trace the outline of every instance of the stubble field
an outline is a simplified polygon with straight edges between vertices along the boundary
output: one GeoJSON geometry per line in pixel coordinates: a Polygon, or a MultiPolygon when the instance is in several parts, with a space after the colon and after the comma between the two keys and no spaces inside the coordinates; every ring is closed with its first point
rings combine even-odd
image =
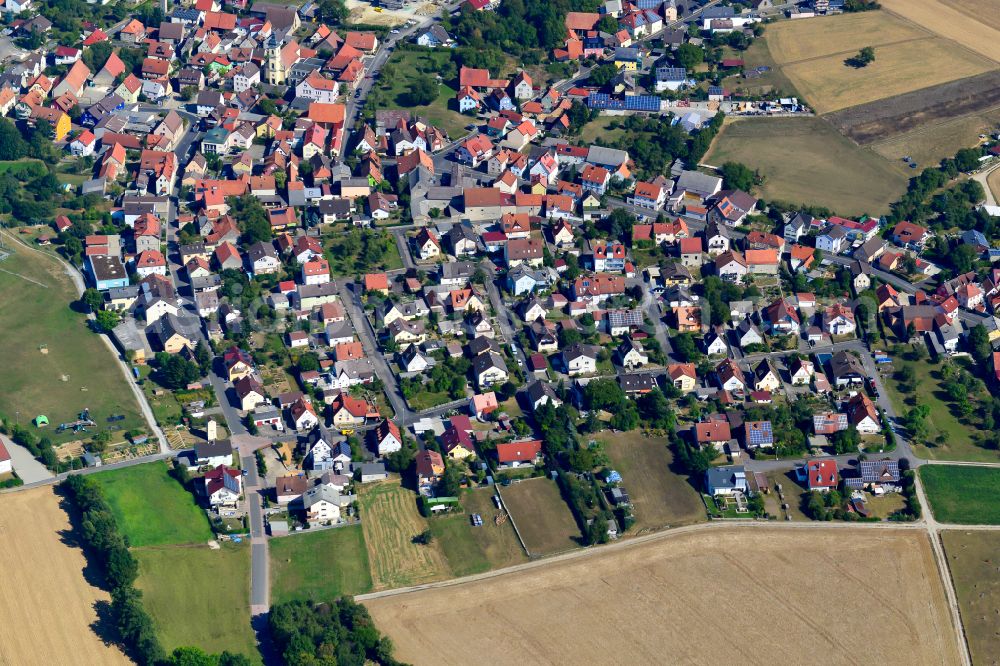
{"type": "Polygon", "coordinates": [[[398,659],[414,663],[466,664],[488,654],[493,664],[589,662],[599,655],[611,663],[788,663],[833,664],[858,663],[861,636],[865,663],[934,665],[958,663],[958,651],[942,587],[926,535],[920,531],[884,530],[741,528],[695,528],[698,532],[666,536],[629,547],[607,549],[584,556],[558,560],[488,579],[364,601],[381,629],[393,639],[398,659]]]}
{"type": "Polygon", "coordinates": [[[0,645],[0,664],[131,664],[130,660],[115,647],[105,644],[91,627],[99,619],[94,605],[109,603],[109,595],[91,584],[83,575],[87,563],[81,550],[72,544],[69,521],[51,487],[5,495],[0,501],[0,568],[4,573],[4,581],[0,588],[0,624],[3,628],[3,641],[0,645]]]}
{"type": "Polygon", "coordinates": [[[997,555],[1000,551],[1000,531],[943,531],[941,535],[960,608],[963,624],[974,664],[995,664],[1000,653],[1000,633],[997,629],[997,618],[1000,614],[1000,568],[997,561],[997,555]]]}
{"type": "Polygon", "coordinates": [[[880,0],[883,9],[906,19],[1000,63],[1000,27],[996,26],[998,16],[996,3],[992,0],[918,0],[880,0]],[[961,6],[965,9],[971,9],[970,14],[958,10],[955,5],[961,6]]]}

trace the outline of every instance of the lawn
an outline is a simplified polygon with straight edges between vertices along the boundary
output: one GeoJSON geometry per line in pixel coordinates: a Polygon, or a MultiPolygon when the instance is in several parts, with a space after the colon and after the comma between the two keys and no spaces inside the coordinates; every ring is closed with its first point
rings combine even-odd
{"type": "Polygon", "coordinates": [[[612,467],[622,475],[622,483],[632,503],[635,520],[634,531],[639,533],[669,526],[677,526],[705,520],[705,511],[696,491],[686,477],[671,471],[673,457],[664,438],[648,437],[637,431],[613,435],[604,434],[600,438],[604,443],[604,449],[611,461],[612,467]]]}
{"type": "MultiPolygon", "coordinates": [[[[894,365],[897,372],[907,365],[912,366],[915,373],[916,403],[930,407],[928,421],[931,439],[936,439],[939,434],[945,435],[943,443],[933,446],[914,444],[913,449],[918,456],[930,459],[975,462],[1000,462],[1000,453],[977,446],[971,435],[975,427],[961,422],[954,412],[941,384],[940,365],[904,359],[902,354],[895,354],[894,365]]],[[[887,376],[884,383],[897,414],[902,418],[911,407],[894,376],[887,376]]]]}
{"type": "Polygon", "coordinates": [[[454,99],[457,93],[457,80],[448,80],[438,83],[438,96],[431,104],[415,106],[410,104],[407,98],[410,84],[416,77],[425,76],[434,77],[436,73],[442,71],[452,58],[449,49],[429,49],[417,48],[398,48],[384,67],[392,67],[391,76],[381,76],[378,80],[377,94],[378,108],[406,109],[413,114],[424,118],[447,133],[451,139],[459,138],[467,133],[466,126],[476,120],[472,117],[459,113],[454,105],[454,99]]]}
{"type": "Polygon", "coordinates": [[[504,503],[531,556],[545,555],[568,550],[579,546],[581,537],[579,529],[569,507],[563,499],[556,483],[548,478],[540,477],[520,482],[499,490],[504,503]]]}
{"type": "Polygon", "coordinates": [[[773,472],[766,475],[771,489],[769,494],[765,496],[765,505],[767,512],[784,520],[787,514],[794,521],[807,521],[811,519],[802,512],[802,497],[808,493],[794,478],[794,472],[783,473],[779,472],[773,472]],[[788,509],[781,508],[783,504],[788,504],[788,509]],[[777,487],[780,483],[781,488],[780,495],[777,487]]]}
{"type": "Polygon", "coordinates": [[[49,416],[51,426],[39,432],[51,438],[55,444],[81,438],[70,430],[58,435],[55,428],[59,423],[73,421],[82,409],[88,408],[99,429],[107,427],[107,417],[124,414],[125,420],[115,424],[115,429],[142,429],[145,425],[134,397],[114,356],[87,326],[86,317],[70,309],[70,302],[77,298],[77,293],[63,266],[52,257],[12,242],[10,234],[4,234],[5,252],[13,253],[0,263],[0,333],[6,353],[0,365],[0,415],[27,423],[40,413],[49,416]]]}
{"type": "Polygon", "coordinates": [[[625,133],[625,129],[620,126],[624,118],[613,116],[600,116],[585,125],[580,132],[580,144],[585,145],[597,142],[604,145],[611,145],[620,139],[625,133]],[[610,127],[615,124],[614,128],[610,127]]]}
{"type": "Polygon", "coordinates": [[[758,193],[765,199],[825,206],[844,215],[876,214],[888,212],[889,206],[905,190],[907,180],[900,166],[894,165],[871,151],[861,148],[838,133],[823,118],[759,118],[727,121],[705,158],[706,163],[717,165],[730,161],[741,162],[761,173],[766,180],[758,193]]]}
{"type": "Polygon", "coordinates": [[[465,491],[460,499],[465,512],[431,519],[430,525],[435,537],[440,543],[455,576],[464,576],[513,565],[526,561],[526,555],[509,520],[497,524],[495,520],[498,512],[492,498],[495,492],[490,487],[465,491]],[[477,513],[483,518],[483,525],[478,527],[471,526],[471,515],[477,513]]]}
{"type": "Polygon", "coordinates": [[[1000,468],[947,465],[924,465],[919,468],[919,475],[934,517],[938,522],[960,524],[981,524],[1000,525],[1000,506],[997,502],[997,494],[1000,490],[1000,468]]]}
{"type": "Polygon", "coordinates": [[[427,545],[416,544],[413,539],[428,529],[428,521],[419,514],[416,504],[417,498],[415,493],[401,486],[398,479],[362,486],[359,497],[363,530],[375,589],[386,589],[419,584],[447,578],[451,572],[439,542],[435,541],[427,545]]]}
{"type": "Polygon", "coordinates": [[[1000,532],[990,531],[942,531],[941,536],[950,572],[958,599],[962,622],[974,664],[992,664],[1000,650],[1000,635],[997,631],[997,617],[1000,612],[1000,571],[997,567],[996,557],[1000,550],[1000,532]]]}
{"type": "Polygon", "coordinates": [[[447,392],[438,392],[422,391],[418,394],[406,400],[411,409],[418,411],[429,409],[448,403],[452,400],[447,392]]]}
{"type": "Polygon", "coordinates": [[[344,595],[351,596],[371,591],[372,581],[362,527],[356,525],[270,539],[271,592],[272,603],[277,604],[295,600],[331,600],[344,595]]]}
{"type": "Polygon", "coordinates": [[[119,525],[133,547],[175,544],[206,543],[213,535],[203,510],[197,506],[192,495],[169,475],[166,462],[155,462],[94,474],[91,478],[101,485],[119,525]]]}
{"type": "Polygon", "coordinates": [[[191,547],[141,548],[133,550],[139,562],[139,575],[137,586],[143,593],[143,605],[153,618],[159,638],[167,652],[182,646],[194,646],[216,653],[227,650],[244,654],[256,663],[260,662],[254,633],[251,628],[249,606],[250,546],[226,543],[217,551],[205,546],[191,547]]]}

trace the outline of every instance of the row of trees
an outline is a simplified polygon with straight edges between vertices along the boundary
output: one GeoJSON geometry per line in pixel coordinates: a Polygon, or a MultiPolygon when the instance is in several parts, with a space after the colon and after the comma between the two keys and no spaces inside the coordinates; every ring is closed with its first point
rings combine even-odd
{"type": "Polygon", "coordinates": [[[394,666],[400,663],[393,656],[393,646],[390,639],[381,635],[365,607],[343,597],[329,603],[295,601],[277,605],[271,608],[268,621],[275,648],[286,666],[313,666],[321,664],[343,666],[353,666],[372,662],[383,666],[394,666]]]}

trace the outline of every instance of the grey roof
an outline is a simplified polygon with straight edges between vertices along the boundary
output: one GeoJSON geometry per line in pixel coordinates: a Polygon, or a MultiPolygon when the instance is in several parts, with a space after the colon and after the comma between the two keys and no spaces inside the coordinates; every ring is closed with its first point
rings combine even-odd
{"type": "Polygon", "coordinates": [[[712,467],[707,470],[705,475],[706,483],[709,488],[726,488],[731,489],[737,487],[736,479],[738,474],[746,475],[744,466],[721,466],[719,467],[712,467]]]}
{"type": "Polygon", "coordinates": [[[862,377],[866,376],[864,368],[860,361],[852,354],[842,350],[835,353],[830,360],[830,367],[834,378],[846,377],[857,375],[862,377]]]}
{"type": "Polygon", "coordinates": [[[699,194],[706,195],[710,194],[716,191],[721,184],[722,180],[720,178],[696,171],[685,170],[679,175],[676,186],[676,190],[692,191],[699,194]]]}
{"type": "Polygon", "coordinates": [[[621,388],[627,393],[641,391],[651,390],[657,387],[657,381],[654,375],[647,373],[637,374],[622,374],[618,377],[621,388]]]}
{"type": "Polygon", "coordinates": [[[687,76],[686,68],[680,67],[658,67],[655,71],[656,81],[669,81],[674,82],[686,80],[687,76]]]}
{"type": "Polygon", "coordinates": [[[593,164],[601,166],[611,166],[615,168],[628,161],[628,151],[600,146],[593,145],[589,147],[586,161],[593,164]]]}
{"type": "Polygon", "coordinates": [[[232,444],[229,439],[222,439],[209,442],[199,442],[195,444],[194,451],[197,458],[206,458],[223,456],[232,454],[233,450],[232,444]]]}
{"type": "Polygon", "coordinates": [[[502,356],[495,352],[490,351],[486,353],[480,354],[473,359],[473,369],[476,376],[492,368],[497,368],[507,373],[508,371],[506,364],[502,356]]]}
{"type": "Polygon", "coordinates": [[[440,268],[441,280],[450,279],[471,279],[476,269],[476,265],[470,262],[457,261],[443,263],[440,268]]]}

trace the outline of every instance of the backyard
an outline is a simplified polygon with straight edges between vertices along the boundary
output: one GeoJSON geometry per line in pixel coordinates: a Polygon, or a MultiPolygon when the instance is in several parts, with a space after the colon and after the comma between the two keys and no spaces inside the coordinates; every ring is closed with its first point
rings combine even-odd
{"type": "Polygon", "coordinates": [[[332,599],[345,595],[351,596],[371,591],[372,582],[362,526],[353,525],[274,539],[270,541],[271,587],[272,603],[277,604],[295,600],[315,600],[332,599]]]}
{"type": "Polygon", "coordinates": [[[182,487],[179,482],[170,476],[166,462],[154,462],[95,474],[91,478],[101,485],[117,521],[132,547],[155,546],[173,544],[203,544],[213,537],[205,512],[197,506],[192,495],[182,487]]]}
{"type": "Polygon", "coordinates": [[[531,556],[547,555],[571,549],[580,545],[581,536],[577,524],[556,483],[546,478],[536,478],[516,483],[500,490],[504,505],[507,509],[531,556]]]}
{"type": "Polygon", "coordinates": [[[465,512],[429,520],[434,536],[440,543],[455,576],[464,576],[492,569],[501,568],[524,562],[527,558],[519,542],[509,519],[497,524],[494,519],[499,513],[492,499],[494,492],[490,487],[465,491],[460,498],[465,512]],[[480,514],[484,523],[477,527],[471,525],[471,514],[480,514]]]}
{"type": "Polygon", "coordinates": [[[740,162],[760,172],[765,180],[758,193],[764,199],[824,206],[843,215],[877,214],[888,212],[889,204],[897,199],[907,185],[902,169],[869,150],[859,147],[838,133],[823,118],[758,118],[727,121],[703,161],[717,166],[729,161],[740,162]]]}
{"type": "Polygon", "coordinates": [[[226,543],[218,549],[200,546],[151,547],[132,550],[139,562],[139,576],[136,586],[143,592],[143,605],[153,618],[158,635],[166,650],[193,645],[209,652],[231,651],[241,653],[258,664],[260,659],[251,625],[249,607],[250,549],[248,544],[239,545],[226,543]]]}
{"type": "Polygon", "coordinates": [[[705,511],[697,492],[685,476],[672,472],[673,456],[663,437],[648,437],[637,431],[613,435],[605,434],[600,437],[613,468],[623,476],[622,484],[626,490],[633,505],[635,521],[634,532],[639,533],[646,531],[698,522],[705,519],[705,511]]]}
{"type": "Polygon", "coordinates": [[[957,524],[977,524],[1000,525],[1000,506],[997,502],[997,493],[1000,488],[1000,468],[948,465],[924,465],[919,468],[919,475],[934,517],[938,522],[957,524]]]}
{"type": "Polygon", "coordinates": [[[447,49],[429,49],[413,47],[398,49],[384,66],[374,97],[376,108],[405,109],[417,116],[424,118],[446,132],[451,139],[458,139],[466,133],[465,127],[475,119],[459,113],[453,105],[457,90],[457,71],[451,63],[451,52],[447,49]],[[427,76],[433,80],[436,75],[443,71],[456,74],[436,83],[438,96],[429,105],[411,105],[409,98],[410,86],[414,80],[427,76]]]}
{"type": "Polygon", "coordinates": [[[17,352],[6,354],[0,367],[0,415],[25,425],[40,414],[49,417],[50,425],[37,433],[50,437],[55,444],[81,438],[81,434],[68,430],[60,435],[56,430],[58,423],[74,421],[84,408],[89,408],[91,417],[98,425],[90,430],[109,428],[106,420],[113,415],[124,415],[125,419],[115,423],[114,430],[142,429],[145,424],[118,362],[96,335],[88,329],[85,315],[71,309],[70,304],[78,295],[63,266],[50,256],[12,241],[13,234],[4,233],[4,252],[11,255],[0,262],[0,329],[6,350],[17,352]]]}

